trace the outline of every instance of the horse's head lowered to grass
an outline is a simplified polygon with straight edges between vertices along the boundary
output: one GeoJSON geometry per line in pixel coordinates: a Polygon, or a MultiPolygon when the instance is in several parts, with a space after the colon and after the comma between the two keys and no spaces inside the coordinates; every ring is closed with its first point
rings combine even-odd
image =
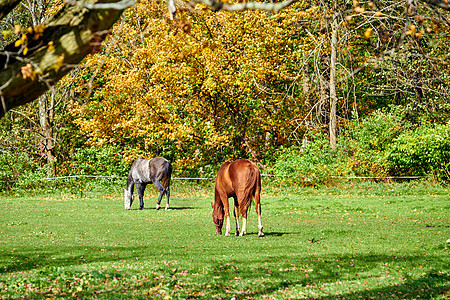
{"type": "Polygon", "coordinates": [[[218,203],[218,206],[215,208],[213,203],[211,203],[211,207],[213,208],[213,212],[212,217],[213,215],[213,221],[216,227],[216,234],[221,234],[222,232],[223,223],[224,219],[224,211],[223,206],[218,203]]]}

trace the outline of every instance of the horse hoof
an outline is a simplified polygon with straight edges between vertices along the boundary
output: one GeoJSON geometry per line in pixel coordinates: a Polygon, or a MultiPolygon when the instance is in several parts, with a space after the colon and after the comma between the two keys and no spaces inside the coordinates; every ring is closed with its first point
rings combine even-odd
{"type": "Polygon", "coordinates": [[[261,231],[258,235],[258,237],[263,237],[264,235],[263,231],[262,233],[261,231]]]}
{"type": "Polygon", "coordinates": [[[143,205],[142,207],[139,207],[139,210],[143,210],[144,209],[143,205]]]}
{"type": "Polygon", "coordinates": [[[158,210],[162,207],[160,205],[156,205],[156,210],[158,210]]]}
{"type": "Polygon", "coordinates": [[[168,211],[169,209],[168,205],[167,207],[166,205],[165,210],[168,211]]]}
{"type": "Polygon", "coordinates": [[[230,236],[230,233],[226,233],[225,236],[228,236],[226,237],[230,236]]]}

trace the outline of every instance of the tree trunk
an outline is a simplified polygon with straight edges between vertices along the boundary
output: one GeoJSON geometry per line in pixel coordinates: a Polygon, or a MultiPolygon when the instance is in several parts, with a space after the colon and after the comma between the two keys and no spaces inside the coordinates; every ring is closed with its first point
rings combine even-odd
{"type": "Polygon", "coordinates": [[[55,145],[55,139],[53,131],[53,126],[54,100],[54,96],[53,92],[49,98],[48,93],[43,95],[38,99],[39,103],[39,115],[41,135],[41,154],[45,160],[45,163],[49,166],[50,174],[54,176],[56,174],[55,163],[55,155],[54,151],[55,145]]]}
{"type": "Polygon", "coordinates": [[[337,37],[338,31],[338,14],[336,6],[334,4],[334,8],[332,24],[331,54],[330,67],[330,86],[329,84],[330,92],[330,110],[329,127],[329,131],[330,145],[332,149],[335,149],[337,141],[337,137],[336,130],[337,132],[336,117],[336,105],[337,101],[336,88],[336,73],[337,53],[338,41],[337,37]]]}

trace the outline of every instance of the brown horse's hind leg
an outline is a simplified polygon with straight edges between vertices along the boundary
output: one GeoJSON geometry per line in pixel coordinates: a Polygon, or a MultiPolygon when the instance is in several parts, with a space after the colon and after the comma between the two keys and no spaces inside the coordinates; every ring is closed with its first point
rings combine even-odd
{"type": "Polygon", "coordinates": [[[246,234],[247,218],[243,218],[242,228],[242,232],[241,230],[240,236],[244,236],[246,234]]]}
{"type": "Polygon", "coordinates": [[[234,214],[236,226],[235,236],[239,236],[239,207],[237,202],[235,199],[234,210],[234,214]]]}
{"type": "Polygon", "coordinates": [[[261,220],[261,206],[259,202],[257,206],[256,204],[256,210],[258,217],[258,227],[259,231],[258,236],[260,237],[264,236],[263,230],[263,226],[261,220]]]}
{"type": "Polygon", "coordinates": [[[260,237],[264,236],[263,230],[263,226],[261,220],[261,212],[260,193],[260,189],[257,189],[255,192],[254,199],[255,197],[255,202],[256,212],[258,216],[258,228],[259,230],[258,237],[260,237]]]}
{"type": "Polygon", "coordinates": [[[258,216],[258,227],[259,231],[258,236],[260,237],[264,236],[262,223],[261,220],[261,205],[259,202],[256,206],[255,204],[256,208],[256,212],[258,216]]]}
{"type": "Polygon", "coordinates": [[[246,235],[247,219],[247,213],[248,207],[241,207],[242,223],[242,229],[240,235],[241,236],[242,236],[246,235]]]}

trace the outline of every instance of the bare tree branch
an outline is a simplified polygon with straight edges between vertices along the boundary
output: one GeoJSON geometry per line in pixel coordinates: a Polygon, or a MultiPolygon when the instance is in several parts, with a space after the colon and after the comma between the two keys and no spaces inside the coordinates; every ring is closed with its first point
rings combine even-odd
{"type": "Polygon", "coordinates": [[[173,19],[175,14],[176,14],[177,9],[176,8],[176,4],[175,6],[174,0],[166,0],[167,4],[170,17],[170,19],[173,19]]]}
{"type": "Polygon", "coordinates": [[[90,10],[78,5],[74,6],[66,5],[61,12],[45,22],[43,26],[43,32],[39,34],[34,33],[27,33],[28,39],[28,53],[24,54],[24,44],[17,48],[14,42],[10,44],[0,53],[0,93],[5,105],[0,111],[0,118],[4,115],[6,111],[34,100],[71,70],[70,66],[77,65],[86,55],[99,51],[101,43],[109,32],[110,28],[120,16],[123,10],[113,9],[94,9],[90,10]]]}
{"type": "Polygon", "coordinates": [[[224,10],[225,11],[233,11],[256,10],[260,10],[271,11],[276,13],[298,1],[299,0],[287,0],[280,2],[276,3],[272,2],[271,3],[257,2],[247,2],[232,4],[228,3],[224,3],[219,0],[196,0],[192,3],[202,3],[210,7],[214,11],[224,10]]]}
{"type": "Polygon", "coordinates": [[[107,10],[111,9],[114,10],[124,10],[127,8],[134,6],[137,2],[134,0],[122,0],[118,2],[108,3],[98,3],[92,4],[86,3],[79,1],[66,0],[66,3],[73,5],[78,5],[86,8],[90,10],[96,9],[107,10]]]}
{"type": "Polygon", "coordinates": [[[420,1],[436,7],[439,7],[446,10],[450,10],[449,0],[422,0],[420,1]]]}

